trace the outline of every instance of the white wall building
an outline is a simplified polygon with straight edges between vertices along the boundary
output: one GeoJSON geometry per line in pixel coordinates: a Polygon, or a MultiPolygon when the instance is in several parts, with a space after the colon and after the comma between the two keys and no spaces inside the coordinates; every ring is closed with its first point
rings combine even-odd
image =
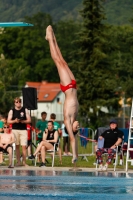
{"type": "Polygon", "coordinates": [[[37,119],[41,119],[41,112],[45,111],[45,113],[46,111],[48,115],[47,117],[47,121],[50,117],[50,114],[53,113],[57,114],[56,115],[56,121],[63,122],[63,106],[65,97],[63,92],[62,92],[60,88],[60,84],[58,83],[49,83],[45,81],[41,81],[43,82],[26,82],[26,83],[25,87],[29,87],[36,88],[37,90],[37,105],[38,109],[36,110],[31,110],[31,116],[33,116],[37,118],[37,119]]]}

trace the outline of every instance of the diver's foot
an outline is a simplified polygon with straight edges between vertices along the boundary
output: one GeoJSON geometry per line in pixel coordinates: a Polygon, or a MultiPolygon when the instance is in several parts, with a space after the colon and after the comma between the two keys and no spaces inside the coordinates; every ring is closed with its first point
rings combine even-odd
{"type": "Polygon", "coordinates": [[[46,34],[45,38],[48,42],[49,40],[49,39],[53,38],[53,30],[51,25],[49,25],[46,29],[46,34]]]}

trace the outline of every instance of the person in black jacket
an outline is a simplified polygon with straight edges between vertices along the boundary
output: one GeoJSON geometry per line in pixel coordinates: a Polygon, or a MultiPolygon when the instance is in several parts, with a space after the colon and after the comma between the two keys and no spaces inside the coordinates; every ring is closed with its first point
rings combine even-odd
{"type": "Polygon", "coordinates": [[[103,148],[98,148],[96,152],[97,160],[98,164],[100,164],[99,167],[99,169],[104,171],[107,170],[108,166],[111,162],[114,157],[114,154],[115,156],[117,146],[121,144],[122,142],[123,137],[124,135],[122,131],[118,129],[116,120],[111,120],[110,123],[110,129],[107,130],[102,133],[100,137],[99,135],[99,140],[102,140],[104,137],[104,144],[103,148]],[[104,153],[108,153],[108,157],[105,165],[103,167],[103,163],[102,154],[104,153]]]}

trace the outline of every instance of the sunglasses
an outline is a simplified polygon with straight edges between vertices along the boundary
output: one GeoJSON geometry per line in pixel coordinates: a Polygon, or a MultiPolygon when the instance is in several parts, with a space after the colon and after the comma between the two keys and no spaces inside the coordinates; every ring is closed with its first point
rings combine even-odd
{"type": "Polygon", "coordinates": [[[21,101],[15,101],[15,103],[21,103],[21,101]]]}
{"type": "Polygon", "coordinates": [[[5,127],[3,128],[9,128],[9,126],[5,127]]]}

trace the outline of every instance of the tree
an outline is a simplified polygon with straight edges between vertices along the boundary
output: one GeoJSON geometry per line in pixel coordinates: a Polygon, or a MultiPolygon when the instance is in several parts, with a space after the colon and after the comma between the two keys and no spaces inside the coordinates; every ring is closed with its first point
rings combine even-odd
{"type": "Polygon", "coordinates": [[[116,103],[116,99],[114,96],[114,90],[117,86],[117,76],[116,78],[117,73],[116,69],[112,69],[110,60],[107,53],[111,53],[113,49],[108,33],[109,27],[103,23],[105,18],[104,11],[101,4],[104,0],[83,0],[83,9],[81,12],[83,19],[83,27],[81,30],[79,38],[79,46],[81,47],[78,53],[79,53],[81,59],[78,63],[78,97],[80,105],[80,112],[81,116],[85,116],[90,119],[91,125],[96,126],[100,126],[100,117],[102,116],[101,107],[108,107],[116,103]]]}
{"type": "MultiPolygon", "coordinates": [[[[45,80],[56,81],[58,76],[56,72],[56,68],[54,68],[53,62],[50,57],[49,54],[49,48],[46,41],[45,40],[45,32],[46,28],[50,23],[52,26],[52,21],[51,17],[47,14],[43,13],[39,13],[31,17],[26,17],[25,20],[26,21],[34,24],[34,27],[31,27],[9,28],[4,31],[0,38],[1,49],[1,53],[3,53],[7,59],[14,60],[15,67],[16,65],[17,67],[18,60],[22,59],[25,64],[25,69],[27,66],[27,70],[23,80],[23,85],[26,80],[31,81],[38,81],[45,80]]],[[[21,82],[22,84],[22,79],[21,82]]]]}
{"type": "Polygon", "coordinates": [[[2,53],[1,55],[0,62],[0,98],[0,112],[4,114],[7,114],[9,110],[13,105],[14,100],[13,102],[14,97],[22,95],[21,94],[21,89],[17,84],[21,76],[24,72],[23,66],[21,65],[19,66],[17,71],[14,71],[14,68],[12,68],[11,63],[8,59],[7,61],[2,53]],[[12,75],[13,73],[14,75],[14,76],[12,75]]]}

